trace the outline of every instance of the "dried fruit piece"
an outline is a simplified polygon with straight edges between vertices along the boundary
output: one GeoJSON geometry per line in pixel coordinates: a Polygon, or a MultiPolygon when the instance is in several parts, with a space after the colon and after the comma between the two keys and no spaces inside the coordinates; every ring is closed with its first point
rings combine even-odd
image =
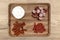
{"type": "Polygon", "coordinates": [[[19,36],[20,34],[24,34],[25,29],[23,27],[25,26],[25,22],[21,23],[20,24],[17,20],[13,25],[14,25],[12,29],[12,30],[14,33],[14,35],[19,36]]]}
{"type": "Polygon", "coordinates": [[[43,32],[47,30],[45,29],[43,24],[41,23],[37,23],[39,24],[34,23],[34,28],[33,29],[35,33],[43,33],[43,32]]]}

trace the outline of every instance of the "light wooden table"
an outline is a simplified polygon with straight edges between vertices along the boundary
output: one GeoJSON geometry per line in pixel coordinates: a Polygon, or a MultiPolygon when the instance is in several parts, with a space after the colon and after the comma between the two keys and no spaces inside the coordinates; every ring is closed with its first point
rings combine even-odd
{"type": "Polygon", "coordinates": [[[32,0],[34,1],[30,0],[0,0],[0,40],[60,40],[60,0],[40,0],[36,1],[38,0],[32,0]],[[50,31],[50,35],[45,37],[46,36],[42,37],[13,37],[9,36],[8,29],[9,31],[8,20],[8,5],[11,3],[50,3],[51,7],[51,22],[50,31]]]}

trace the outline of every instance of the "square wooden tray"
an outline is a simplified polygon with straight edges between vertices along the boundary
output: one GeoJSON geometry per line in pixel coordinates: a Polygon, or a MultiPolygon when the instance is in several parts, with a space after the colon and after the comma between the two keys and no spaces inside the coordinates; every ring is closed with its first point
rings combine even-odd
{"type": "Polygon", "coordinates": [[[28,4],[24,3],[11,3],[9,6],[9,18],[8,16],[9,20],[9,34],[12,36],[17,36],[13,34],[15,33],[12,31],[12,29],[14,25],[12,25],[16,22],[15,21],[21,22],[25,22],[27,24],[23,27],[28,30],[23,32],[25,33],[23,34],[18,35],[21,36],[48,36],[50,32],[49,33],[50,26],[49,28],[50,20],[50,5],[47,3],[26,3],[28,4]],[[45,20],[40,21],[36,19],[31,16],[32,15],[32,11],[36,6],[40,6],[45,8],[48,9],[48,10],[44,19],[45,20]],[[25,13],[26,12],[24,17],[23,18],[19,20],[15,18],[14,17],[11,12],[12,10],[15,6],[21,6],[25,9],[25,13]],[[42,33],[34,33],[33,29],[34,25],[34,22],[39,23],[43,23],[44,27],[45,27],[46,31],[42,33]]]}

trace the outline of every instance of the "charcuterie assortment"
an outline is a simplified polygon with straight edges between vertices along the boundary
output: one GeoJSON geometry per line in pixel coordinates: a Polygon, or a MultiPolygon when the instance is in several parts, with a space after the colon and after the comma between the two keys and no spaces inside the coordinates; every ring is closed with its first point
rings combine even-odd
{"type": "Polygon", "coordinates": [[[50,17],[50,5],[47,3],[30,3],[26,4],[25,2],[25,4],[21,3],[23,4],[13,3],[9,5],[9,34],[12,36],[45,36],[49,35],[49,31],[50,17]]]}

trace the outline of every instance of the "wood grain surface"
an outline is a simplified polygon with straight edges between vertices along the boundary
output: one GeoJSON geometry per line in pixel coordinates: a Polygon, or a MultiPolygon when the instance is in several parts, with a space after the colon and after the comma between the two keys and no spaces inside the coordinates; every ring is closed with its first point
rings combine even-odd
{"type": "Polygon", "coordinates": [[[34,1],[30,0],[0,0],[0,40],[60,40],[60,0],[40,0],[36,1],[38,0],[32,0],[34,1]],[[51,7],[51,13],[50,11],[51,15],[51,18],[50,16],[51,21],[50,28],[50,35],[49,36],[39,37],[11,37],[8,32],[9,28],[8,23],[8,5],[11,3],[50,3],[51,7]]]}

